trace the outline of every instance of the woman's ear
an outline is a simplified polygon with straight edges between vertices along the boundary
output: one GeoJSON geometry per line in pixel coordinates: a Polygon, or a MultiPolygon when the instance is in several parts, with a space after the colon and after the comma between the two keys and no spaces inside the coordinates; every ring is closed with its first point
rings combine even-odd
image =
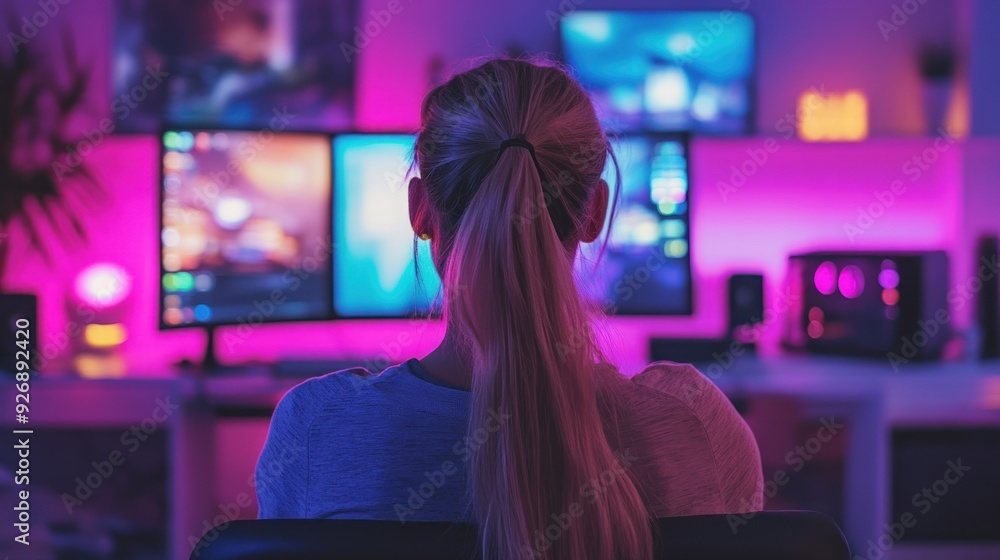
{"type": "Polygon", "coordinates": [[[418,237],[424,238],[428,238],[433,235],[432,226],[425,187],[422,181],[419,177],[412,177],[408,185],[408,201],[409,217],[411,226],[418,237]]]}
{"type": "Polygon", "coordinates": [[[593,194],[588,211],[587,220],[582,233],[581,242],[588,243],[595,241],[598,237],[603,229],[605,222],[609,199],[609,187],[607,183],[604,179],[600,179],[593,194]]]}

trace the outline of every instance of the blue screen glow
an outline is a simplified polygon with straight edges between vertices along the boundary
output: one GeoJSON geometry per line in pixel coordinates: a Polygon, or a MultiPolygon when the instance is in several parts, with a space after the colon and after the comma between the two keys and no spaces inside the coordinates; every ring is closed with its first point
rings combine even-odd
{"type": "Polygon", "coordinates": [[[749,132],[754,56],[754,22],[750,16],[741,12],[727,10],[715,12],[638,12],[578,11],[563,17],[561,27],[564,57],[584,86],[590,90],[605,126],[615,130],[692,131],[717,134],[744,134],[749,132]]]}
{"type": "Polygon", "coordinates": [[[335,137],[333,142],[334,170],[333,225],[334,312],[339,317],[401,317],[426,315],[431,310],[440,291],[440,283],[431,260],[428,241],[418,241],[419,266],[415,268],[413,253],[413,231],[409,223],[407,195],[408,173],[415,136],[406,134],[346,134],[335,137]],[[420,286],[415,275],[418,268],[420,272],[420,286]]]}
{"type": "MultiPolygon", "coordinates": [[[[421,316],[439,307],[441,284],[429,256],[429,241],[418,242],[420,285],[416,281],[413,254],[413,234],[408,217],[406,188],[414,139],[413,135],[349,134],[334,138],[334,311],[338,317],[394,317],[421,316]]],[[[628,315],[674,315],[691,313],[691,280],[689,247],[688,172],[687,146],[680,135],[645,134],[625,136],[614,143],[622,175],[620,200],[615,223],[597,242],[581,247],[576,265],[578,283],[585,298],[609,313],[628,315]],[[598,259],[603,240],[607,239],[606,250],[598,259]]],[[[610,157],[604,176],[613,190],[616,182],[610,157]]]]}
{"type": "MultiPolygon", "coordinates": [[[[621,181],[617,212],[610,229],[607,224],[598,241],[582,246],[576,264],[578,284],[585,297],[599,305],[607,313],[622,315],[682,315],[691,313],[691,275],[689,245],[689,181],[687,145],[679,136],[658,134],[624,136],[612,142],[621,172],[621,181]]],[[[615,195],[615,169],[610,157],[603,176],[612,190],[612,200],[615,195]]]]}

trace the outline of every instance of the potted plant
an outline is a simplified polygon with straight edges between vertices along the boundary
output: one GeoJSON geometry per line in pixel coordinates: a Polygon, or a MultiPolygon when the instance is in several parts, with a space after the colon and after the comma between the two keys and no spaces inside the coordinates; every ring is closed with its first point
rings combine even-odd
{"type": "MultiPolygon", "coordinates": [[[[62,57],[43,52],[40,38],[36,36],[30,43],[17,45],[11,50],[0,50],[0,322],[0,333],[27,318],[32,328],[37,333],[37,299],[36,295],[6,293],[3,287],[4,274],[8,266],[17,266],[19,255],[31,251],[39,253],[47,264],[53,264],[52,245],[71,247],[87,240],[80,218],[81,212],[104,199],[104,191],[84,161],[78,157],[71,165],[62,165],[63,160],[77,149],[84,137],[79,129],[75,132],[70,128],[74,119],[82,114],[88,89],[89,71],[79,65],[70,36],[64,31],[49,48],[62,52],[62,57]],[[18,239],[16,252],[11,231],[14,223],[19,223],[27,239],[18,239]]],[[[0,352],[0,372],[15,372],[16,353],[7,351],[11,346],[0,352]]],[[[30,337],[26,349],[37,368],[38,358],[36,335],[30,337]]],[[[9,16],[7,20],[13,24],[15,17],[9,16]]]]}
{"type": "Polygon", "coordinates": [[[5,268],[13,263],[11,224],[20,223],[27,237],[25,250],[36,250],[48,264],[52,264],[52,243],[70,247],[87,239],[80,217],[82,211],[104,199],[104,192],[83,158],[69,158],[85,140],[81,130],[70,128],[84,110],[88,89],[90,72],[81,66],[75,53],[71,36],[64,31],[56,45],[49,45],[53,50],[62,51],[62,57],[45,54],[40,37],[0,55],[0,294],[5,268]],[[45,235],[48,229],[55,235],[45,235]]]}

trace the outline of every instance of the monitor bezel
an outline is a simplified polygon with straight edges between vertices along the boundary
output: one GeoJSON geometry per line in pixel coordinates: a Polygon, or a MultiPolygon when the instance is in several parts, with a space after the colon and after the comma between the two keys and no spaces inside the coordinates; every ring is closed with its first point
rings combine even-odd
{"type": "MultiPolygon", "coordinates": [[[[166,272],[163,265],[163,252],[162,234],[164,225],[164,171],[163,160],[167,151],[163,141],[164,134],[171,131],[256,133],[269,130],[276,135],[301,135],[322,138],[331,146],[331,132],[284,128],[280,130],[272,130],[268,128],[214,126],[210,124],[191,126],[182,124],[161,126],[157,133],[158,157],[156,164],[158,171],[157,198],[157,254],[158,266],[157,289],[157,323],[159,331],[164,331],[199,328],[206,329],[221,327],[258,324],[245,321],[234,320],[197,322],[174,325],[166,324],[163,319],[165,310],[164,299],[163,276],[166,272]]],[[[320,266],[315,271],[325,273],[325,313],[320,316],[300,317],[265,318],[261,324],[321,322],[333,319],[332,283],[333,275],[331,266],[320,266]]],[[[329,191],[327,197],[327,208],[332,203],[333,195],[332,149],[329,151],[329,191]]],[[[334,251],[332,236],[332,212],[326,214],[326,230],[330,243],[330,251],[334,251]]],[[[332,262],[332,254],[327,258],[327,263],[332,262]]]]}

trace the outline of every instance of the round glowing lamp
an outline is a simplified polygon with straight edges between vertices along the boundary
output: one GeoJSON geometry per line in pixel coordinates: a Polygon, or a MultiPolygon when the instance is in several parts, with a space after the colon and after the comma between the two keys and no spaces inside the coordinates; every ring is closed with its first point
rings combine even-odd
{"type": "Polygon", "coordinates": [[[116,264],[103,262],[90,265],[77,274],[72,283],[71,297],[67,298],[67,311],[69,323],[67,331],[73,339],[74,354],[72,358],[74,367],[81,376],[91,378],[120,376],[124,374],[125,366],[119,350],[128,337],[124,321],[127,315],[129,298],[133,285],[131,275],[122,267],[116,264]]]}

